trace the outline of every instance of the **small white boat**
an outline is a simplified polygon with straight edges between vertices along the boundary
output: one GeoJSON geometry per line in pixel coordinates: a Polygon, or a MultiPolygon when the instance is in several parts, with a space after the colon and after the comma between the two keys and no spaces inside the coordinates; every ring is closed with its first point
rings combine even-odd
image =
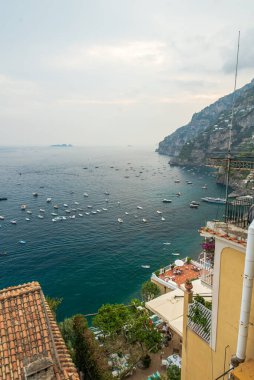
{"type": "Polygon", "coordinates": [[[171,242],[164,242],[163,245],[171,245],[171,242]]]}
{"type": "Polygon", "coordinates": [[[202,189],[207,189],[207,185],[205,184],[206,185],[202,186],[202,189]]]}
{"type": "Polygon", "coordinates": [[[53,207],[54,209],[58,209],[59,208],[58,205],[54,205],[53,207]]]}
{"type": "Polygon", "coordinates": [[[62,220],[67,220],[67,217],[63,216],[62,215],[62,220]]]}
{"type": "Polygon", "coordinates": [[[190,203],[190,206],[189,204],[190,208],[196,209],[200,206],[199,205],[194,203],[190,203]]]}
{"type": "Polygon", "coordinates": [[[92,208],[93,206],[92,205],[88,205],[87,208],[92,208]]]}
{"type": "Polygon", "coordinates": [[[187,184],[192,184],[192,182],[190,181],[186,181],[187,184]]]}
{"type": "Polygon", "coordinates": [[[0,214],[0,220],[4,220],[5,219],[3,215],[2,217],[0,214]]]}
{"type": "Polygon", "coordinates": [[[14,225],[18,224],[17,223],[16,220],[11,220],[10,223],[14,225]]]}
{"type": "Polygon", "coordinates": [[[54,213],[51,213],[52,216],[57,216],[59,214],[52,212],[54,213]]]}
{"type": "Polygon", "coordinates": [[[160,220],[165,221],[165,218],[163,217],[160,218],[162,219],[160,220]]]}
{"type": "Polygon", "coordinates": [[[39,213],[38,218],[43,219],[44,217],[44,216],[40,214],[39,213]]]}
{"type": "Polygon", "coordinates": [[[40,209],[38,210],[42,213],[45,213],[45,210],[44,209],[40,209]]]}
{"type": "Polygon", "coordinates": [[[85,212],[86,215],[90,215],[90,212],[85,212]]]}
{"type": "Polygon", "coordinates": [[[25,218],[26,221],[30,221],[30,218],[25,218]]]}
{"type": "Polygon", "coordinates": [[[121,202],[119,201],[117,203],[119,206],[121,202]]]}
{"type": "Polygon", "coordinates": [[[109,200],[110,199],[105,199],[105,203],[106,201],[108,204],[109,200]]]}
{"type": "Polygon", "coordinates": [[[83,209],[81,208],[77,208],[78,211],[83,211],[83,209]]]}
{"type": "Polygon", "coordinates": [[[172,254],[172,255],[177,256],[181,255],[180,254],[180,253],[175,252],[173,253],[172,254]]]}
{"type": "Polygon", "coordinates": [[[56,222],[57,221],[54,217],[52,220],[52,222],[56,222]]]}
{"type": "Polygon", "coordinates": [[[95,210],[99,213],[102,211],[99,209],[95,210]]]}
{"type": "Polygon", "coordinates": [[[66,213],[70,213],[71,211],[68,209],[65,210],[66,213]]]}
{"type": "Polygon", "coordinates": [[[102,208],[103,211],[107,211],[109,209],[105,208],[102,208]]]}
{"type": "Polygon", "coordinates": [[[142,221],[145,223],[147,223],[147,219],[143,218],[142,221]]]}
{"type": "Polygon", "coordinates": [[[168,199],[163,199],[163,201],[161,202],[166,203],[172,203],[172,200],[168,199]]]}
{"type": "Polygon", "coordinates": [[[144,208],[140,206],[137,206],[137,210],[138,209],[142,210],[144,208]]]}
{"type": "Polygon", "coordinates": [[[182,193],[178,192],[177,191],[176,196],[180,197],[178,196],[181,196],[181,194],[182,193]]]}
{"type": "Polygon", "coordinates": [[[141,267],[145,269],[149,269],[150,267],[150,265],[141,265],[141,267]]]}
{"type": "Polygon", "coordinates": [[[158,210],[156,211],[158,214],[162,214],[162,212],[158,210]]]}
{"type": "Polygon", "coordinates": [[[180,183],[180,181],[181,180],[177,179],[173,182],[178,183],[180,183]]]}
{"type": "Polygon", "coordinates": [[[39,196],[38,195],[38,194],[39,193],[35,192],[31,194],[35,197],[39,196]]]}
{"type": "Polygon", "coordinates": [[[77,214],[81,217],[83,217],[83,214],[81,213],[77,214]]]}
{"type": "Polygon", "coordinates": [[[68,207],[68,204],[63,204],[64,207],[68,207]]]}
{"type": "Polygon", "coordinates": [[[33,212],[29,210],[28,209],[27,214],[31,215],[32,213],[33,212]]]}
{"type": "Polygon", "coordinates": [[[110,195],[110,193],[108,192],[104,192],[105,195],[110,195]]]}
{"type": "Polygon", "coordinates": [[[26,210],[27,206],[26,204],[23,204],[20,206],[21,210],[26,210]]]}
{"type": "Polygon", "coordinates": [[[71,219],[75,219],[75,215],[72,215],[68,217],[71,219]]]}
{"type": "Polygon", "coordinates": [[[74,203],[75,205],[79,205],[79,202],[75,201],[74,203]]]}
{"type": "Polygon", "coordinates": [[[119,218],[116,220],[120,223],[123,223],[123,220],[120,218],[119,218]]]}
{"type": "Polygon", "coordinates": [[[52,198],[50,198],[50,197],[46,199],[46,202],[49,203],[51,202],[52,198]]]}
{"type": "Polygon", "coordinates": [[[85,192],[83,195],[84,197],[88,197],[88,193],[85,192]]]}
{"type": "Polygon", "coordinates": [[[126,212],[124,213],[127,215],[130,213],[126,212]]]}
{"type": "Polygon", "coordinates": [[[19,240],[19,243],[22,244],[26,244],[26,241],[24,240],[19,240]]]}
{"type": "Polygon", "coordinates": [[[97,211],[93,211],[90,213],[94,214],[97,214],[97,211]]]}

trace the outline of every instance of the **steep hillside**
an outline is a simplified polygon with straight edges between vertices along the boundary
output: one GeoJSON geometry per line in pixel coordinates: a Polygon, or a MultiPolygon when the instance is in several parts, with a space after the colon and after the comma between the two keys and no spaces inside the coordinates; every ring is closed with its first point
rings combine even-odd
{"type": "MultiPolygon", "coordinates": [[[[227,151],[229,135],[229,128],[231,120],[233,93],[231,93],[215,102],[198,113],[194,114],[190,122],[186,125],[178,129],[172,134],[166,137],[163,141],[159,143],[158,153],[170,156],[171,163],[182,165],[204,165],[208,156],[222,154],[227,151]]],[[[238,152],[238,155],[242,155],[246,152],[252,152],[254,155],[254,79],[248,84],[236,91],[235,105],[232,140],[232,151],[238,152]]]]}

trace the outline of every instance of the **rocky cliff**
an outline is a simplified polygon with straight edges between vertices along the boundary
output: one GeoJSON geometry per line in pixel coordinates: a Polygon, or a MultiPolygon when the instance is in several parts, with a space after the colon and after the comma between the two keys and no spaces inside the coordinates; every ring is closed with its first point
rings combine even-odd
{"type": "MultiPolygon", "coordinates": [[[[178,129],[159,143],[158,153],[170,156],[171,163],[179,165],[204,165],[208,157],[221,155],[225,155],[228,147],[229,133],[232,111],[233,94],[231,93],[199,112],[194,114],[190,122],[186,125],[178,129]]],[[[254,80],[235,92],[235,104],[233,122],[232,145],[232,151],[239,156],[245,154],[246,152],[254,154],[254,80]]]]}

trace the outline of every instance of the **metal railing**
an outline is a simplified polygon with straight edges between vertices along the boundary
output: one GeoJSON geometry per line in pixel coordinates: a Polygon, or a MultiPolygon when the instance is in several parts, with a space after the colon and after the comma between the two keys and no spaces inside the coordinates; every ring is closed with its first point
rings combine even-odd
{"type": "Polygon", "coordinates": [[[210,344],[211,338],[212,313],[212,311],[200,303],[196,301],[192,302],[194,303],[189,304],[188,311],[188,320],[187,324],[189,328],[190,328],[204,340],[208,343],[210,344]]]}
{"type": "Polygon", "coordinates": [[[228,200],[226,205],[225,212],[225,222],[228,223],[233,224],[244,229],[246,229],[250,223],[252,218],[254,218],[254,206],[251,214],[250,208],[254,205],[254,200],[251,196],[250,198],[244,198],[232,200],[232,201],[228,200]]]}

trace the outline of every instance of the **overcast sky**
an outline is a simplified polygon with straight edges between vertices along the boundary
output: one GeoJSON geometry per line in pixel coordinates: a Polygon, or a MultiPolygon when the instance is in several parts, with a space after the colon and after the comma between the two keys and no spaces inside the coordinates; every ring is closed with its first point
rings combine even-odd
{"type": "Polygon", "coordinates": [[[0,0],[0,145],[45,145],[57,143],[70,143],[76,145],[155,145],[167,135],[190,120],[191,116],[220,97],[232,91],[234,82],[234,65],[236,53],[238,30],[241,30],[240,60],[238,88],[254,78],[254,0],[56,0],[0,0]]]}

